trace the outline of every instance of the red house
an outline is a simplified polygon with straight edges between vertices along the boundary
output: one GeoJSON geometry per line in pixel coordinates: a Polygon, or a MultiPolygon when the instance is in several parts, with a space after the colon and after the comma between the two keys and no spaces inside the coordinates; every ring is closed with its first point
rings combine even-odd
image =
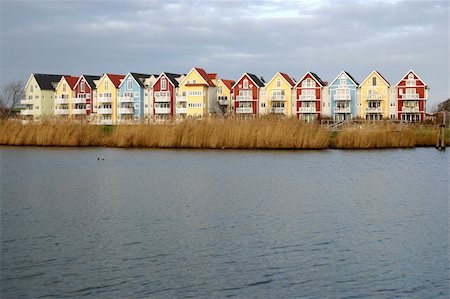
{"type": "Polygon", "coordinates": [[[93,111],[93,97],[94,97],[93,93],[96,87],[95,81],[100,79],[100,76],[83,75],[79,77],[79,78],[74,87],[74,96],[72,100],[72,103],[74,111],[85,111],[85,115],[90,115],[93,111]]]}
{"type": "Polygon", "coordinates": [[[259,111],[259,104],[260,98],[261,88],[264,88],[265,84],[264,80],[261,76],[261,79],[256,76],[256,75],[248,73],[244,73],[236,82],[233,86],[232,90],[234,98],[234,112],[238,114],[251,114],[256,115],[260,114],[259,111]]]}
{"type": "Polygon", "coordinates": [[[180,78],[182,79],[183,75],[171,73],[163,72],[157,79],[153,86],[153,114],[157,118],[165,118],[174,117],[176,114],[176,96],[180,78]]]}
{"type": "Polygon", "coordinates": [[[321,80],[319,76],[312,72],[307,72],[297,83],[294,87],[294,91],[296,104],[297,117],[308,122],[313,121],[321,118],[321,109],[323,94],[322,96],[323,88],[327,83],[321,80]]]}
{"type": "Polygon", "coordinates": [[[420,122],[425,120],[426,106],[426,101],[428,98],[428,88],[424,81],[412,70],[409,70],[406,74],[397,84],[397,94],[398,119],[405,122],[420,122]]]}

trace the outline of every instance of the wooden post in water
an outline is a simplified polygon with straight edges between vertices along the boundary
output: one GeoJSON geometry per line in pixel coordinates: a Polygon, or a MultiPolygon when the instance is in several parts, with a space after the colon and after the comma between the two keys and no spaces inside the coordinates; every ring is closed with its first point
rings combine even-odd
{"type": "Polygon", "coordinates": [[[436,149],[440,150],[444,150],[446,149],[445,136],[445,115],[446,117],[444,110],[443,113],[443,121],[439,128],[438,141],[437,139],[436,149]]]}

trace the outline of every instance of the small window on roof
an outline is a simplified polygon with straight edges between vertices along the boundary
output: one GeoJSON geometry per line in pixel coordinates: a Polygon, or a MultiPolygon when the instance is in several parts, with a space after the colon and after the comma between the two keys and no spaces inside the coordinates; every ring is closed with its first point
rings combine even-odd
{"type": "Polygon", "coordinates": [[[372,80],[372,85],[375,86],[377,85],[376,77],[373,77],[372,80]]]}

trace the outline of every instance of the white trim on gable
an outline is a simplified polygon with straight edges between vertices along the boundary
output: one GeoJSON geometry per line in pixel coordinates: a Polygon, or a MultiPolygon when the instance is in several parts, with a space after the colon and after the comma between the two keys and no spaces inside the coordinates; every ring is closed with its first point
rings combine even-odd
{"type": "MultiPolygon", "coordinates": [[[[255,82],[254,82],[250,76],[249,76],[247,72],[243,74],[235,83],[232,87],[233,90],[234,88],[245,75],[247,75],[247,78],[250,79],[257,88],[258,89],[261,87],[255,82]]],[[[266,83],[265,85],[267,85],[266,83]]]]}
{"type": "Polygon", "coordinates": [[[427,84],[411,69],[401,78],[403,79],[400,79],[396,85],[397,86],[412,72],[423,84],[426,88],[427,86],[427,84]]]}
{"type": "Polygon", "coordinates": [[[198,72],[196,73],[198,74],[201,79],[202,77],[202,79],[206,85],[211,86],[208,83],[203,77],[196,69],[194,66],[187,74],[184,78],[179,84],[179,86],[184,84],[184,83],[186,79],[187,78],[188,78],[192,71],[198,72]]]}
{"type": "MultiPolygon", "coordinates": [[[[157,78],[156,77],[155,84],[160,80],[161,76],[164,76],[166,80],[166,82],[169,82],[175,89],[175,85],[173,83],[165,73],[166,72],[162,72],[157,78]]],[[[160,89],[162,88],[161,86],[160,89]]],[[[167,91],[167,88],[166,89],[167,91]]]]}
{"type": "Polygon", "coordinates": [[[374,73],[376,73],[378,76],[379,77],[385,82],[388,87],[390,87],[389,81],[388,83],[378,71],[375,70],[373,71],[363,80],[359,86],[360,87],[370,78],[371,78],[374,73]]]}
{"type": "MultiPolygon", "coordinates": [[[[39,90],[41,90],[40,86],[39,85],[38,83],[37,85],[37,81],[34,76],[34,73],[31,73],[27,82],[24,88],[26,90],[32,78],[34,78],[36,82],[37,87],[38,85],[39,90]]],[[[34,90],[34,87],[33,88],[34,90]]]]}
{"type": "Polygon", "coordinates": [[[291,86],[291,90],[294,86],[295,87],[296,84],[292,85],[291,84],[281,73],[282,72],[278,72],[271,78],[272,79],[267,82],[269,83],[266,83],[266,87],[267,86],[272,82],[270,81],[273,81],[278,74],[287,84],[291,86]]]}
{"type": "Polygon", "coordinates": [[[134,76],[131,75],[131,72],[129,72],[122,80],[118,87],[118,89],[120,89],[123,83],[127,81],[127,77],[130,76],[137,85],[140,86],[140,85],[136,80],[134,77],[134,76]]]}
{"type": "Polygon", "coordinates": [[[349,79],[353,82],[356,87],[359,87],[359,83],[358,85],[349,75],[346,71],[341,71],[337,77],[331,82],[332,83],[328,85],[330,86],[333,85],[335,81],[339,79],[339,77],[343,74],[345,74],[348,78],[349,79]]]}
{"type": "Polygon", "coordinates": [[[303,81],[308,74],[311,76],[314,81],[320,85],[320,87],[324,87],[325,86],[321,84],[315,77],[315,76],[312,75],[310,71],[308,71],[308,72],[304,74],[304,75],[294,86],[294,88],[297,88],[299,84],[303,81]]]}

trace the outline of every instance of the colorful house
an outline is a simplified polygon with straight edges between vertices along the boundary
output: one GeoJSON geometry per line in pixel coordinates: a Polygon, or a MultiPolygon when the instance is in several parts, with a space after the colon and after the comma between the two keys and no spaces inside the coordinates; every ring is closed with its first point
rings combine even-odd
{"type": "Polygon", "coordinates": [[[380,120],[389,118],[389,89],[390,85],[388,81],[378,72],[374,70],[370,74],[360,85],[361,99],[361,118],[368,120],[380,120]]]}
{"type": "Polygon", "coordinates": [[[216,98],[215,86],[214,81],[216,77],[216,74],[209,74],[204,70],[197,67],[193,67],[179,84],[179,94],[176,99],[177,107],[186,107],[186,111],[182,108],[176,112],[181,117],[200,117],[215,112],[214,110],[216,98]]]}
{"type": "Polygon", "coordinates": [[[296,101],[295,110],[296,114],[298,118],[307,122],[311,122],[321,118],[322,114],[321,111],[323,95],[324,95],[323,91],[327,83],[323,81],[318,75],[312,72],[307,72],[297,83],[294,87],[295,101],[296,101]]]}
{"type": "Polygon", "coordinates": [[[20,104],[25,108],[20,111],[20,114],[23,118],[31,120],[54,115],[54,102],[56,94],[55,90],[58,83],[64,75],[48,74],[33,74],[32,72],[25,86],[25,98],[20,101],[20,104]]]}
{"type": "Polygon", "coordinates": [[[125,77],[119,86],[118,107],[117,113],[118,117],[118,123],[128,123],[141,120],[144,118],[144,98],[146,86],[145,85],[145,80],[153,75],[147,74],[133,73],[129,72],[125,77]]]}
{"type": "Polygon", "coordinates": [[[283,114],[288,116],[295,115],[294,102],[292,94],[292,89],[295,85],[295,81],[288,75],[284,73],[279,72],[265,85],[267,100],[268,98],[268,112],[276,114],[283,114]]]}
{"type": "Polygon", "coordinates": [[[216,84],[216,91],[217,103],[219,107],[219,112],[223,114],[226,114],[231,112],[231,103],[232,91],[232,87],[235,83],[235,81],[226,79],[219,79],[216,84]]]}
{"type": "Polygon", "coordinates": [[[232,89],[234,100],[234,112],[238,114],[257,115],[264,114],[259,111],[266,109],[266,103],[261,100],[265,85],[264,78],[259,79],[256,75],[248,73],[244,73],[236,82],[233,86],[232,89]]]}
{"type": "Polygon", "coordinates": [[[60,117],[64,118],[68,118],[72,116],[72,99],[74,96],[74,89],[79,77],[63,76],[59,82],[56,88],[56,95],[54,103],[55,103],[54,115],[60,117]]]}
{"type": "Polygon", "coordinates": [[[397,88],[398,108],[398,119],[405,122],[417,122],[424,121],[426,110],[426,102],[428,98],[428,87],[424,81],[412,70],[409,70],[403,78],[396,84],[397,88]]]}
{"type": "Polygon", "coordinates": [[[144,92],[144,120],[145,122],[149,122],[153,117],[153,88],[155,83],[159,76],[160,75],[154,74],[151,75],[151,76],[145,79],[144,84],[145,87],[144,92]]]}
{"type": "Polygon", "coordinates": [[[176,116],[176,113],[180,113],[185,114],[187,113],[186,103],[178,103],[178,106],[176,101],[178,92],[179,84],[184,78],[184,75],[165,72],[162,72],[155,82],[153,88],[153,114],[156,119],[166,119],[171,118],[176,116]]]}
{"type": "Polygon", "coordinates": [[[329,86],[329,91],[331,106],[331,113],[335,121],[349,120],[359,116],[357,113],[357,91],[359,84],[348,72],[342,71],[332,82],[329,86]]]}
{"type": "Polygon", "coordinates": [[[96,86],[95,82],[99,80],[101,76],[83,75],[79,77],[79,78],[74,87],[74,96],[72,99],[72,115],[76,118],[83,118],[89,116],[93,113],[93,105],[94,93],[96,86]]]}
{"type": "Polygon", "coordinates": [[[104,74],[100,79],[97,84],[97,93],[95,98],[94,96],[94,107],[97,113],[97,123],[106,125],[117,124],[118,109],[118,103],[119,87],[121,82],[125,77],[124,75],[108,74],[104,74]]]}

